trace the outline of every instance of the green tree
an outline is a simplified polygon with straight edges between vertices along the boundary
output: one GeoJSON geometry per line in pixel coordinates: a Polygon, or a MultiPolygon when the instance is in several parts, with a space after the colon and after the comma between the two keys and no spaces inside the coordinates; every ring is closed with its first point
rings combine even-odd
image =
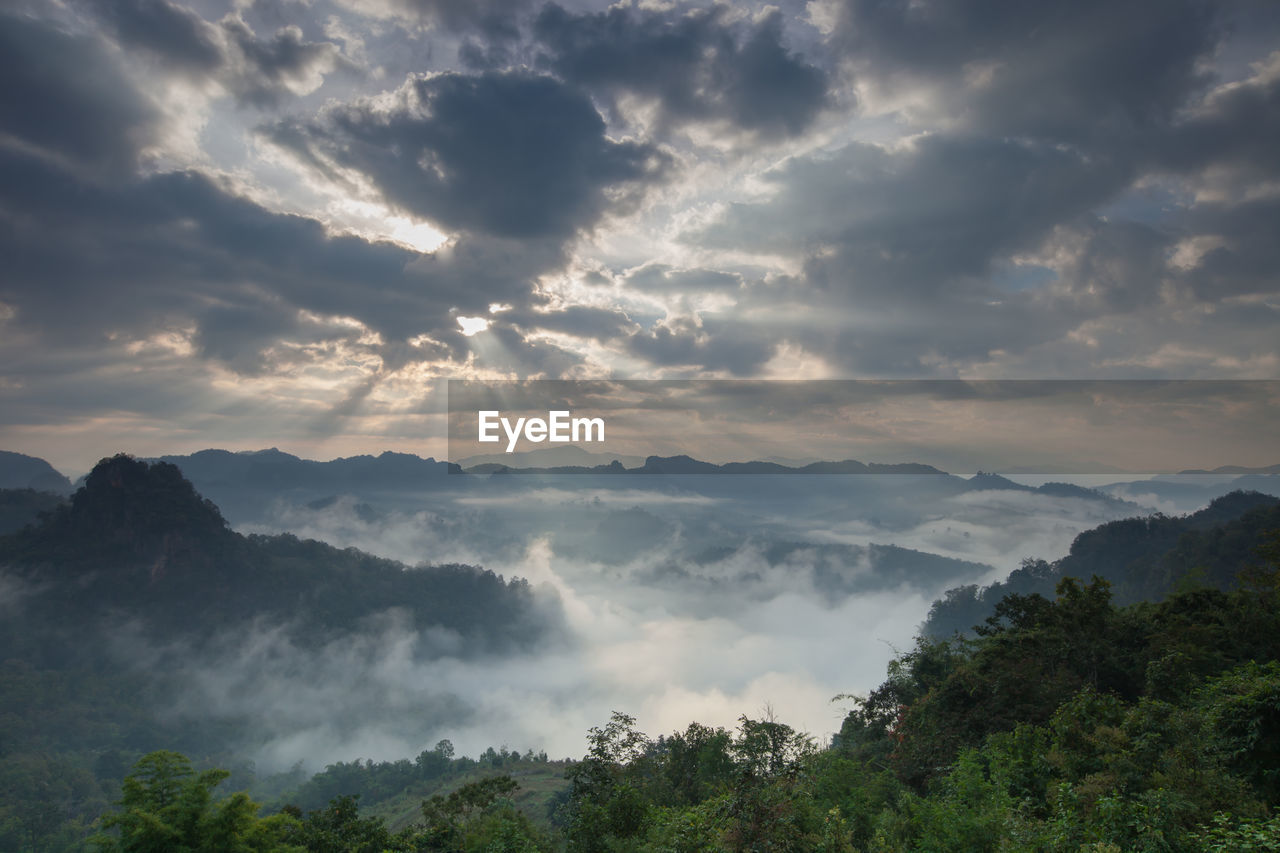
{"type": "Polygon", "coordinates": [[[639,764],[653,748],[652,742],[635,728],[635,717],[614,711],[608,724],[590,729],[588,754],[568,770],[566,775],[571,784],[569,798],[563,809],[569,850],[590,853],[610,850],[615,840],[637,838],[649,819],[653,804],[644,794],[639,783],[645,771],[639,764]]]}
{"type": "Polygon", "coordinates": [[[214,769],[197,773],[184,755],[169,751],[151,752],[138,761],[132,773],[123,780],[119,812],[104,817],[102,824],[105,830],[118,830],[118,835],[98,834],[93,840],[101,850],[134,853],[241,853],[302,851],[285,843],[286,836],[297,827],[290,815],[278,815],[265,819],[257,817],[259,806],[242,792],[218,801],[213,799],[213,791],[229,774],[226,770],[214,769]]]}
{"type": "Polygon", "coordinates": [[[295,822],[289,834],[289,841],[312,853],[383,853],[394,848],[394,839],[381,819],[373,817],[363,818],[359,816],[358,796],[344,795],[332,800],[327,808],[308,812],[304,819],[298,809],[287,806],[284,812],[294,818],[295,822]]]}
{"type": "Polygon", "coordinates": [[[422,803],[421,809],[424,820],[423,828],[417,836],[418,841],[430,850],[461,850],[466,848],[466,839],[481,815],[490,810],[498,800],[509,798],[519,787],[518,783],[508,775],[501,775],[466,784],[446,796],[437,794],[422,803]]]}

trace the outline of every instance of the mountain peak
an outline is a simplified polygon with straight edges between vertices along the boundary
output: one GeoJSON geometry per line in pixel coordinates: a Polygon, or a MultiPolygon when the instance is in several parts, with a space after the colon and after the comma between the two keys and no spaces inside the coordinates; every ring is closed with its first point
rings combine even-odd
{"type": "Polygon", "coordinates": [[[129,556],[149,562],[160,560],[164,565],[179,552],[204,550],[233,536],[217,507],[200,496],[176,466],[165,462],[146,462],[124,454],[100,460],[65,507],[35,534],[57,545],[68,541],[91,542],[100,555],[129,556]]]}
{"type": "Polygon", "coordinates": [[[995,473],[979,471],[967,481],[973,487],[979,489],[1033,491],[1030,487],[1015,482],[995,473]]]}

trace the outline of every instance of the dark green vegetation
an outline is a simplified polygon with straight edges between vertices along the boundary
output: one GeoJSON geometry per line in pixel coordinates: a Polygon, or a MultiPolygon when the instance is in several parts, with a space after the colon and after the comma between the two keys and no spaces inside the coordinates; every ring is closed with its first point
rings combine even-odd
{"type": "Polygon", "coordinates": [[[52,493],[23,488],[24,489],[0,489],[0,536],[10,534],[38,521],[41,515],[52,511],[63,504],[63,499],[52,493]]]}
{"type": "MultiPolygon", "coordinates": [[[[1280,845],[1280,616],[1279,543],[1271,545],[1269,564],[1254,567],[1249,584],[1235,591],[1189,590],[1158,604],[1114,606],[1107,581],[1061,581],[1055,601],[1036,596],[1007,599],[978,640],[924,641],[892,664],[887,682],[854,705],[834,743],[823,749],[782,722],[742,718],[736,732],[693,724],[681,732],[651,740],[623,713],[590,732],[588,755],[567,767],[568,786],[553,813],[555,834],[547,833],[512,804],[518,784],[511,776],[493,774],[424,800],[417,822],[393,834],[378,818],[360,816],[356,801],[339,795],[323,809],[288,807],[274,817],[256,818],[244,794],[213,802],[203,792],[215,775],[185,774],[190,795],[169,800],[199,806],[158,808],[152,790],[134,794],[167,754],[144,758],[104,825],[122,830],[106,849],[167,849],[127,843],[135,826],[154,833],[187,833],[191,849],[429,851],[846,851],[1262,851],[1280,845]],[[238,848],[199,846],[233,831],[238,848]]],[[[398,769],[411,778],[415,765],[401,762],[356,770],[355,787],[398,769]]],[[[444,744],[415,764],[449,765],[444,744]]],[[[313,790],[341,779],[343,770],[331,767],[313,790]]]]}
{"type": "Polygon", "coordinates": [[[1103,578],[1111,584],[1115,600],[1120,604],[1160,600],[1176,590],[1193,586],[1205,586],[1222,590],[1234,588],[1240,568],[1250,562],[1260,538],[1266,531],[1280,529],[1280,499],[1257,492],[1234,492],[1217,499],[1198,512],[1180,518],[1157,515],[1109,522],[1077,536],[1068,555],[1052,563],[1029,558],[1004,581],[985,587],[967,585],[948,590],[944,599],[934,602],[922,632],[937,639],[971,631],[995,613],[998,604],[1008,595],[1051,595],[1062,578],[1103,578]]]}
{"type": "MultiPolygon", "coordinates": [[[[101,820],[102,831],[89,840],[93,848],[104,851],[183,851],[215,853],[230,851],[318,851],[322,853],[382,853],[386,851],[450,850],[531,851],[551,849],[550,837],[514,805],[512,797],[520,786],[510,773],[481,773],[469,772],[444,756],[440,747],[419,757],[416,779],[431,776],[449,787],[420,801],[413,824],[394,833],[380,817],[361,814],[359,796],[343,794],[312,810],[289,803],[268,816],[260,816],[261,805],[243,791],[217,798],[213,792],[228,776],[227,770],[196,771],[186,757],[171,751],[157,751],[144,756],[124,780],[117,808],[101,820]]],[[[470,762],[472,769],[484,763],[470,762]]]]}
{"type": "Polygon", "coordinates": [[[555,622],[539,616],[528,588],[464,566],[419,570],[291,537],[239,537],[172,467],[117,457],[98,466],[77,495],[32,527],[0,541],[5,577],[0,684],[0,850],[537,851],[1173,851],[1278,849],[1280,835],[1280,522],[1274,500],[1233,495],[1192,517],[1118,522],[1081,535],[1068,558],[1041,572],[1052,592],[1021,591],[992,602],[973,637],[923,637],[890,665],[886,682],[865,697],[842,697],[852,706],[834,743],[820,745],[778,720],[742,718],[734,731],[700,725],[651,739],[622,713],[588,734],[588,754],[569,764],[493,749],[475,759],[454,756],[447,741],[401,762],[337,762],[313,777],[258,778],[235,756],[252,719],[198,725],[158,714],[173,687],[160,658],[131,662],[120,655],[170,644],[193,650],[230,624],[284,618],[299,645],[323,643],[389,607],[402,608],[411,625],[447,623],[479,647],[500,649],[554,635],[555,622]]]}
{"type": "MultiPolygon", "coordinates": [[[[100,463],[68,503],[29,492],[5,492],[3,506],[15,507],[16,525],[37,516],[39,521],[0,540],[0,850],[58,850],[74,843],[119,793],[120,780],[139,756],[161,748],[186,753],[198,764],[224,763],[236,768],[236,784],[249,777],[238,756],[253,748],[260,721],[230,715],[201,719],[172,713],[199,662],[264,624],[287,639],[286,648],[322,656],[330,644],[368,632],[370,622],[394,614],[406,628],[445,628],[458,638],[448,652],[465,656],[532,647],[559,637],[558,614],[519,580],[506,581],[490,572],[461,565],[410,567],[291,536],[242,536],[230,530],[214,505],[200,498],[174,466],[118,456],[100,463]]],[[[425,644],[412,652],[425,657],[437,652],[425,644]]]]}
{"type": "MultiPolygon", "coordinates": [[[[201,498],[175,466],[118,456],[100,463],[68,504],[59,507],[41,523],[0,541],[0,561],[10,579],[30,589],[23,608],[35,624],[73,623],[81,636],[88,625],[136,620],[143,633],[162,639],[222,632],[258,618],[288,619],[297,635],[317,640],[353,629],[362,618],[395,607],[403,608],[415,627],[440,626],[458,633],[473,653],[527,644],[546,624],[534,610],[528,584],[468,566],[437,566],[408,570],[400,563],[289,536],[242,536],[230,530],[215,505],[201,498]]],[[[50,644],[47,631],[34,636],[5,638],[20,645],[27,659],[75,654],[63,644],[50,644]]]]}
{"type": "MultiPolygon", "coordinates": [[[[821,751],[782,723],[743,718],[737,734],[698,726],[656,741],[635,732],[631,719],[621,715],[591,735],[591,752],[569,772],[573,786],[562,813],[569,850],[1116,851],[1274,850],[1280,843],[1280,641],[1280,540],[1274,532],[1237,566],[1245,572],[1237,590],[1189,588],[1158,603],[1116,607],[1107,580],[1060,580],[1053,600],[1037,595],[1008,597],[976,639],[921,640],[891,665],[887,681],[867,697],[849,697],[854,705],[833,745],[821,751]]],[[[1227,531],[1207,540],[1231,549],[1237,540],[1227,531]]],[[[1220,555],[1210,544],[1200,554],[1220,555]]]]}

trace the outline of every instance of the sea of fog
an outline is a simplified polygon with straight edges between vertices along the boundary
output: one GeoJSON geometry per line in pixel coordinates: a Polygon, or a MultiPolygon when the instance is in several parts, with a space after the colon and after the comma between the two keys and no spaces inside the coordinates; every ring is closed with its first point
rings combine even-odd
{"type": "Polygon", "coordinates": [[[1003,489],[934,488],[928,478],[766,476],[703,478],[512,477],[508,483],[453,493],[279,497],[235,526],[244,533],[289,533],[402,561],[408,565],[464,563],[527,580],[560,631],[515,653],[476,656],[445,630],[419,632],[395,609],[319,649],[298,647],[284,626],[266,625],[225,637],[194,656],[175,715],[254,720],[253,758],[261,769],[319,768],[334,760],[408,758],[448,737],[461,754],[477,754],[489,746],[541,750],[554,757],[580,757],[589,727],[604,724],[615,709],[636,716],[640,728],[655,737],[695,722],[733,727],[741,716],[771,715],[825,742],[837,730],[849,704],[837,694],[863,693],[879,684],[892,657],[910,648],[932,601],[954,586],[1002,579],[1026,558],[1061,558],[1079,531],[1145,511],[1131,502],[1003,489]]]}

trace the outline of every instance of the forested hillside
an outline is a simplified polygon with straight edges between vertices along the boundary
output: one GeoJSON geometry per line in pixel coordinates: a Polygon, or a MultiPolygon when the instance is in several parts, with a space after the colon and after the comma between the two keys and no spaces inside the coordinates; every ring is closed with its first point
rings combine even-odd
{"type": "MultiPolygon", "coordinates": [[[[440,626],[460,633],[470,653],[528,643],[546,626],[533,609],[527,584],[518,579],[507,582],[490,572],[467,566],[425,566],[410,570],[403,564],[286,535],[244,537],[230,530],[215,505],[199,496],[174,466],[118,456],[99,464],[67,505],[60,506],[40,524],[0,540],[0,562],[9,578],[28,587],[23,609],[39,630],[41,620],[98,624],[131,619],[159,638],[223,631],[256,618],[287,619],[293,632],[318,638],[356,628],[361,619],[391,607],[404,609],[417,627],[440,626]]],[[[49,654],[49,647],[30,648],[30,654],[49,654]]]]}
{"type": "Polygon", "coordinates": [[[1222,590],[1233,589],[1240,571],[1256,561],[1256,551],[1270,531],[1280,528],[1280,499],[1262,493],[1237,491],[1218,498],[1200,511],[1176,518],[1159,514],[1110,522],[1078,535],[1066,556],[1051,563],[1041,559],[1029,558],[1004,581],[985,587],[966,585],[948,590],[944,598],[934,602],[922,631],[930,637],[946,637],[956,633],[970,633],[994,614],[997,606],[1007,595],[1052,595],[1057,584],[1065,577],[1088,578],[1096,575],[1110,582],[1116,602],[1158,601],[1181,586],[1205,586],[1222,590]]]}
{"type": "MultiPolygon", "coordinates": [[[[491,654],[557,639],[560,622],[527,585],[464,566],[415,568],[291,537],[240,537],[172,466],[117,457],[101,463],[67,504],[54,504],[37,523],[0,540],[5,582],[0,684],[0,850],[514,851],[1131,851],[1272,850],[1280,839],[1280,510],[1270,498],[1235,494],[1186,519],[1156,517],[1103,525],[1078,537],[1070,555],[1037,575],[1053,591],[1005,594],[972,637],[922,637],[890,664],[884,683],[865,695],[835,697],[846,714],[837,737],[824,744],[768,714],[744,715],[733,730],[692,722],[679,731],[650,737],[623,711],[585,733],[588,752],[572,763],[492,747],[477,758],[457,756],[446,740],[395,761],[336,761],[320,773],[259,774],[243,757],[265,720],[242,713],[197,717],[179,701],[198,679],[230,679],[215,653],[236,631],[289,638],[253,652],[271,657],[301,649],[323,658],[395,612],[411,656],[491,654]],[[421,642],[442,630],[464,641],[421,642]]],[[[226,680],[224,693],[264,690],[269,682],[226,680]]]]}
{"type": "Polygon", "coordinates": [[[24,488],[20,489],[0,489],[0,536],[10,534],[38,521],[42,513],[50,512],[62,504],[64,499],[53,493],[24,488]]]}
{"type": "MultiPolygon", "coordinates": [[[[698,725],[654,739],[637,730],[634,718],[620,713],[588,734],[589,752],[565,770],[569,786],[550,814],[550,832],[513,804],[520,783],[510,775],[489,775],[423,801],[418,821],[394,834],[380,818],[361,815],[357,801],[343,795],[310,812],[290,805],[271,818],[258,817],[248,798],[214,801],[200,794],[186,811],[162,805],[154,765],[179,766],[181,784],[198,793],[204,782],[174,755],[149,756],[130,779],[121,807],[106,818],[106,849],[145,850],[162,837],[196,845],[213,837],[244,850],[503,851],[896,851],[1263,851],[1280,846],[1280,660],[1280,580],[1272,550],[1269,565],[1234,593],[1203,589],[1181,593],[1162,603],[1115,607],[1107,582],[1063,580],[1053,601],[1037,596],[1008,598],[1001,606],[1003,621],[976,640],[924,641],[893,663],[886,682],[866,697],[842,697],[853,705],[835,742],[824,747],[779,720],[743,718],[735,731],[698,725]]],[[[401,768],[407,779],[441,756],[437,751],[401,768]]],[[[371,768],[346,776],[355,787],[374,775],[371,768]]]]}
{"type": "Polygon", "coordinates": [[[361,648],[394,625],[410,658],[502,654],[557,641],[562,629],[554,601],[537,597],[526,583],[466,565],[410,566],[289,536],[242,536],[230,530],[215,506],[199,496],[174,466],[118,456],[101,462],[67,504],[29,492],[6,492],[17,516],[44,508],[42,520],[0,540],[0,850],[55,850],[83,835],[87,825],[116,796],[120,780],[138,756],[156,749],[179,749],[201,760],[244,764],[243,752],[263,736],[262,721],[239,707],[214,711],[200,707],[206,696],[249,689],[282,668],[323,659],[335,649],[361,648]],[[238,643],[254,636],[270,639],[254,648],[268,661],[246,661],[266,672],[257,682],[216,682],[239,674],[225,665],[246,653],[238,643]],[[191,693],[203,681],[215,680],[203,693],[191,693]]]}

